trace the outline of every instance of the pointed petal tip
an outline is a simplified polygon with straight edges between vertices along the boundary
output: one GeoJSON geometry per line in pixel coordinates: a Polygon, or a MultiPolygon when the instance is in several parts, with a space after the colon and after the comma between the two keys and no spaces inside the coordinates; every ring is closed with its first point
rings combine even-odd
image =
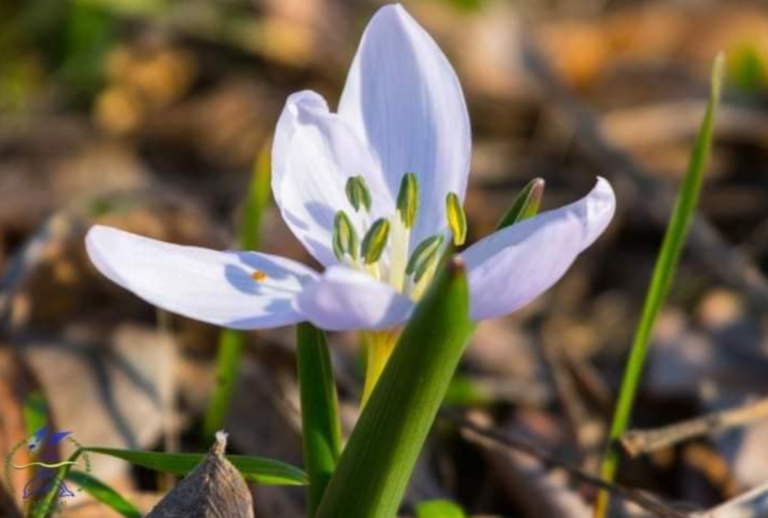
{"type": "Polygon", "coordinates": [[[402,5],[395,3],[381,7],[368,23],[350,71],[339,105],[339,116],[355,128],[381,164],[381,173],[390,192],[397,194],[404,173],[411,172],[417,174],[421,185],[419,217],[415,223],[411,242],[414,246],[443,229],[446,193],[455,192],[463,201],[471,157],[471,129],[466,104],[459,80],[453,67],[432,37],[402,5]]]}
{"type": "Polygon", "coordinates": [[[393,3],[387,4],[379,8],[374,15],[371,20],[372,21],[379,17],[383,17],[392,16],[399,17],[404,15],[409,16],[409,14],[402,4],[398,2],[399,3],[393,3]]]}
{"type": "Polygon", "coordinates": [[[416,26],[422,31],[424,30],[418,22],[407,10],[401,3],[392,3],[380,7],[373,15],[369,21],[367,26],[367,30],[371,30],[378,26],[386,26],[388,31],[400,31],[404,33],[408,32],[408,27],[416,26]]]}
{"type": "Polygon", "coordinates": [[[513,312],[527,304],[548,289],[562,277],[578,255],[594,242],[605,230],[613,218],[616,202],[615,193],[609,182],[598,176],[595,186],[585,197],[567,206],[537,216],[501,230],[483,239],[465,251],[462,255],[468,264],[469,276],[472,293],[472,319],[479,320],[497,317],[513,312]]]}
{"type": "Polygon", "coordinates": [[[596,183],[590,193],[586,196],[587,232],[584,241],[583,249],[591,245],[605,230],[612,220],[615,213],[616,203],[616,198],[615,193],[610,183],[604,177],[597,177],[596,183]]]}
{"type": "Polygon", "coordinates": [[[605,178],[601,176],[597,176],[596,181],[591,193],[600,194],[607,199],[612,199],[615,203],[615,194],[613,189],[609,181],[605,178]]]}
{"type": "Polygon", "coordinates": [[[96,245],[99,239],[103,237],[107,237],[109,233],[119,231],[119,230],[113,227],[102,225],[97,224],[90,227],[86,234],[85,238],[86,244],[96,245]]]}

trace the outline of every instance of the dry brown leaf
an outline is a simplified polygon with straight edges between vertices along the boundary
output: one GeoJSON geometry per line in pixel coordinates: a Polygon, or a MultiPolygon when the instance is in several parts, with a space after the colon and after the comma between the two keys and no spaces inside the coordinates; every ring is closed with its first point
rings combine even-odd
{"type": "MultiPolygon", "coordinates": [[[[5,459],[13,453],[13,462],[21,464],[29,461],[26,448],[17,449],[18,445],[23,443],[28,436],[24,418],[24,401],[33,393],[39,390],[36,382],[23,359],[12,349],[5,347],[0,347],[0,409],[0,459],[5,459]]],[[[0,480],[3,484],[0,490],[0,509],[8,512],[10,516],[17,516],[18,510],[24,506],[22,489],[29,480],[30,475],[34,473],[29,470],[13,470],[10,483],[16,491],[11,496],[6,485],[5,474],[0,476],[0,480]],[[16,509],[10,509],[16,505],[16,509]]]]}

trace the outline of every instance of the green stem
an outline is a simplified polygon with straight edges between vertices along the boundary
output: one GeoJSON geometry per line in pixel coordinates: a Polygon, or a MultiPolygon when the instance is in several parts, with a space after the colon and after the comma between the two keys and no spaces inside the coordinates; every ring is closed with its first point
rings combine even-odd
{"type": "Polygon", "coordinates": [[[324,332],[307,323],[302,323],[297,326],[297,346],[298,372],[302,413],[302,425],[305,469],[309,478],[308,495],[308,518],[313,517],[336,467],[341,452],[341,438],[337,396],[330,354],[324,332]]]}
{"type": "Polygon", "coordinates": [[[397,342],[397,334],[390,332],[363,332],[366,350],[366,372],[363,392],[361,402],[361,407],[364,407],[371,395],[392,353],[397,342]]]}
{"type": "Polygon", "coordinates": [[[245,337],[243,333],[233,330],[225,329],[220,333],[217,353],[215,389],[205,415],[203,428],[205,438],[207,443],[212,442],[215,433],[223,428],[225,419],[236,384],[239,372],[239,367],[245,343],[245,337]]]}
{"type": "MultiPolygon", "coordinates": [[[[690,160],[654,270],[652,280],[646,297],[640,322],[635,335],[630,355],[623,379],[615,413],[601,467],[601,475],[605,481],[613,481],[619,465],[619,454],[616,447],[618,440],[628,428],[648,349],[654,324],[669,291],[697,205],[714,132],[714,117],[719,103],[724,56],[720,55],[715,60],[712,76],[712,91],[702,124],[694,144],[690,160]]],[[[607,515],[610,505],[610,497],[606,491],[600,491],[594,511],[595,518],[602,518],[607,515]]]]}

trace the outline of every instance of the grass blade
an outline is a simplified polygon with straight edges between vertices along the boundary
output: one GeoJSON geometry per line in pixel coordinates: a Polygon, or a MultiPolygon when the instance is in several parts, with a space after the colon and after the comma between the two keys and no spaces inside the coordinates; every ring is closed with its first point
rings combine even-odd
{"type": "Polygon", "coordinates": [[[544,190],[545,184],[544,180],[540,178],[535,178],[526,185],[515,198],[507,211],[497,224],[496,230],[500,230],[520,222],[536,215],[539,209],[544,190]]]}
{"type": "MultiPolygon", "coordinates": [[[[672,283],[699,197],[704,173],[713,139],[715,113],[719,104],[724,60],[723,55],[718,55],[713,66],[711,96],[701,126],[694,145],[689,163],[654,270],[652,280],[646,297],[640,322],[636,332],[627,366],[624,375],[605,453],[601,466],[601,475],[604,480],[613,481],[618,467],[619,456],[616,447],[617,440],[627,429],[647,354],[651,333],[660,310],[672,283]]],[[[595,518],[603,518],[607,514],[609,506],[609,494],[604,491],[599,494],[594,514],[595,518]]]]}
{"type": "Polygon", "coordinates": [[[418,457],[470,336],[472,327],[469,317],[469,299],[466,275],[460,259],[452,259],[445,264],[408,323],[348,442],[315,518],[390,518],[395,515],[418,457]]]}
{"type": "Polygon", "coordinates": [[[248,196],[244,204],[239,239],[239,246],[245,250],[257,250],[261,244],[261,228],[265,210],[269,206],[271,191],[271,166],[270,162],[271,144],[267,143],[259,154],[255,163],[252,180],[250,184],[248,196]]]}
{"type": "Polygon", "coordinates": [[[125,518],[142,518],[142,514],[128,501],[113,488],[94,477],[84,472],[76,471],[70,471],[66,479],[77,484],[97,500],[103,503],[125,518]]]}
{"type": "Polygon", "coordinates": [[[330,355],[324,332],[307,323],[302,323],[297,326],[297,349],[298,369],[301,403],[304,458],[305,468],[309,479],[308,494],[308,514],[310,518],[314,515],[338,462],[341,448],[341,436],[337,397],[330,355]]]}
{"type": "MultiPolygon", "coordinates": [[[[245,336],[241,331],[223,329],[219,337],[216,365],[216,385],[204,418],[203,429],[205,443],[212,442],[216,432],[222,429],[235,387],[243,349],[245,345],[245,336]]],[[[269,203],[270,189],[270,147],[268,143],[260,153],[255,163],[252,180],[250,184],[248,196],[245,201],[237,248],[245,250],[256,250],[260,244],[260,232],[264,213],[269,203]]]]}
{"type": "Polygon", "coordinates": [[[451,501],[443,500],[433,500],[419,504],[416,508],[416,514],[417,518],[466,518],[466,514],[461,507],[451,501]]]}
{"type": "MultiPolygon", "coordinates": [[[[53,510],[57,498],[59,493],[60,485],[68,476],[72,468],[72,464],[66,464],[58,469],[56,477],[52,482],[49,490],[45,495],[44,499],[30,509],[29,518],[47,518],[53,510]]],[[[80,448],[73,452],[67,460],[71,462],[76,462],[86,449],[80,448]]]]}
{"type": "MultiPolygon", "coordinates": [[[[75,462],[85,453],[99,454],[121,459],[137,466],[160,472],[183,476],[193,470],[206,456],[201,453],[164,453],[96,447],[83,447],[75,451],[67,460],[75,462]]],[[[265,458],[237,455],[227,455],[227,459],[240,471],[246,481],[262,485],[285,486],[302,486],[307,484],[306,474],[300,469],[280,461],[265,458]]],[[[52,510],[59,491],[60,483],[70,476],[72,466],[68,464],[59,468],[57,475],[44,499],[30,512],[30,518],[46,518],[52,510]]]]}
{"type": "MultiPolygon", "coordinates": [[[[182,476],[187,474],[203,460],[205,453],[164,453],[94,447],[90,447],[85,449],[90,453],[100,454],[122,459],[132,464],[156,471],[182,476]]],[[[239,470],[247,481],[254,482],[261,485],[298,486],[305,485],[307,481],[305,473],[300,469],[282,462],[270,459],[238,455],[227,455],[227,459],[239,470]]]]}
{"type": "Polygon", "coordinates": [[[43,393],[39,391],[35,391],[30,393],[24,402],[22,412],[23,410],[24,421],[27,435],[31,436],[41,429],[47,424],[50,413],[47,401],[43,393]]]}
{"type": "Polygon", "coordinates": [[[203,420],[204,442],[209,443],[216,432],[224,428],[224,424],[237,381],[237,377],[243,350],[246,341],[243,332],[229,329],[223,329],[220,333],[218,343],[216,365],[215,388],[203,420]]]}

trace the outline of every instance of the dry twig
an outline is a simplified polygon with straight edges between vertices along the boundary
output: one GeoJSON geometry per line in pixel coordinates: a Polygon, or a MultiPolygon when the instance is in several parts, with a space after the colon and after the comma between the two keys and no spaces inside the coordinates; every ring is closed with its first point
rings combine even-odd
{"type": "Polygon", "coordinates": [[[732,409],[712,413],[689,420],[663,427],[645,430],[630,430],[620,439],[625,450],[633,457],[673,445],[698,436],[706,435],[734,427],[746,425],[762,419],[768,418],[768,398],[767,398],[732,409]]]}
{"type": "Polygon", "coordinates": [[[638,491],[616,484],[604,481],[571,464],[556,459],[539,446],[526,439],[500,433],[496,431],[476,424],[455,411],[442,410],[441,416],[461,428],[472,431],[478,435],[514,451],[521,452],[536,459],[546,468],[562,470],[575,479],[582,483],[611,492],[615,496],[637,505],[656,516],[664,518],[689,518],[688,514],[674,509],[654,498],[638,491]]]}
{"type": "Polygon", "coordinates": [[[709,510],[692,515],[692,518],[756,518],[768,515],[768,484],[765,484],[709,510]]]}

